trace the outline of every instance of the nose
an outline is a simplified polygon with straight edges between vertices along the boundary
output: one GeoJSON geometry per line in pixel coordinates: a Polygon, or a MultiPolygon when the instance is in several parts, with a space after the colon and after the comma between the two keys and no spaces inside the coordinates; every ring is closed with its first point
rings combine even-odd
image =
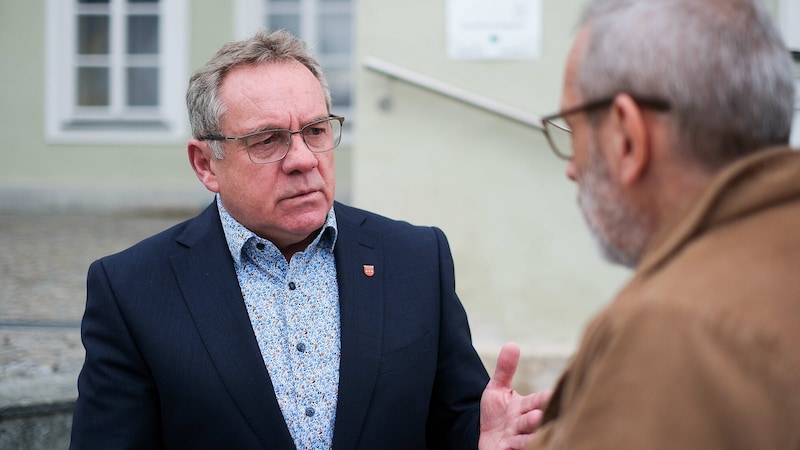
{"type": "Polygon", "coordinates": [[[282,161],[282,166],[285,172],[300,171],[308,171],[318,166],[318,160],[316,154],[309,149],[300,132],[295,132],[290,135],[288,144],[289,146],[288,153],[282,161]]]}
{"type": "Polygon", "coordinates": [[[572,159],[570,159],[567,165],[565,172],[567,177],[571,180],[575,182],[577,182],[577,172],[573,163],[572,159]]]}

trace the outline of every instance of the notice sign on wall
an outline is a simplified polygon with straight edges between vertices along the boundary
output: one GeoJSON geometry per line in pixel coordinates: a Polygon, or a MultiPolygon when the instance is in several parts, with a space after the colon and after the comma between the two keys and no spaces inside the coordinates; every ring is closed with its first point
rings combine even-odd
{"type": "Polygon", "coordinates": [[[473,60],[524,60],[537,59],[541,53],[542,25],[541,0],[447,0],[447,52],[450,59],[473,60]]]}

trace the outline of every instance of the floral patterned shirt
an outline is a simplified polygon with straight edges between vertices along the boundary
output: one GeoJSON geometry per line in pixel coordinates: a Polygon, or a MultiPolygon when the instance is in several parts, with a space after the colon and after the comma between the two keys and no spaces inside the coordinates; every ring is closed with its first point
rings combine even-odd
{"type": "Polygon", "coordinates": [[[277,400],[290,433],[298,449],[318,449],[331,448],[338,396],[340,349],[340,316],[336,270],[333,250],[338,232],[334,211],[330,210],[321,231],[314,241],[302,252],[295,253],[288,262],[275,245],[244,227],[227,212],[218,195],[217,202],[221,220],[249,317],[265,364],[272,382],[277,400]]]}

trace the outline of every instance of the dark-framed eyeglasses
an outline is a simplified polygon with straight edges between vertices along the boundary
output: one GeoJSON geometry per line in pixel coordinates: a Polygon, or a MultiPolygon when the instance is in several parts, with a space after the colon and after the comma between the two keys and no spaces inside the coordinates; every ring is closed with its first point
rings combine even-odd
{"type": "MultiPolygon", "coordinates": [[[[553,152],[560,158],[567,160],[572,158],[573,154],[572,145],[572,130],[567,123],[565,118],[570,115],[581,112],[589,112],[600,109],[606,108],[611,105],[618,94],[597,100],[588,102],[578,106],[561,111],[555,114],[542,117],[541,120],[543,131],[553,152]]],[[[671,107],[670,103],[664,100],[653,98],[631,97],[638,105],[659,111],[668,111],[671,107]]]]}
{"type": "Polygon", "coordinates": [[[340,144],[344,117],[333,115],[328,117],[308,123],[298,130],[280,129],[268,129],[240,136],[209,135],[198,138],[202,140],[229,141],[243,141],[249,157],[252,162],[258,164],[267,164],[282,160],[288,153],[291,146],[291,136],[299,133],[309,150],[315,153],[321,153],[333,150],[340,144]]]}

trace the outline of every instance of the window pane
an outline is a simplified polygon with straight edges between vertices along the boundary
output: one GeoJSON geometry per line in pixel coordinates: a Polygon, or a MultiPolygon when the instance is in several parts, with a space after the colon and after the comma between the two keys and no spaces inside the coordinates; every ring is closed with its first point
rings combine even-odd
{"type": "Polygon", "coordinates": [[[132,15],[128,17],[128,54],[159,54],[159,17],[156,15],[132,15]]]}
{"type": "Polygon", "coordinates": [[[78,18],[78,54],[109,54],[109,16],[105,15],[80,15],[78,18]]]}
{"type": "Polygon", "coordinates": [[[274,14],[269,17],[268,29],[272,30],[285,29],[296,36],[300,36],[300,17],[295,14],[274,14]]]}
{"type": "Polygon", "coordinates": [[[321,51],[324,53],[351,53],[351,24],[350,16],[341,14],[335,15],[327,14],[329,15],[322,15],[320,22],[320,39],[321,51]]]}
{"type": "Polygon", "coordinates": [[[127,105],[132,106],[158,106],[159,102],[158,95],[158,68],[147,68],[136,67],[127,69],[128,80],[127,93],[127,105]]]}
{"type": "Polygon", "coordinates": [[[79,67],[77,77],[78,90],[77,97],[77,102],[79,106],[105,106],[109,105],[109,69],[104,67],[79,67]]]}
{"type": "Polygon", "coordinates": [[[323,68],[325,74],[329,84],[333,102],[333,109],[332,113],[336,113],[337,107],[342,108],[349,108],[351,105],[351,98],[352,94],[351,89],[351,79],[352,77],[350,69],[331,69],[323,68]]]}

